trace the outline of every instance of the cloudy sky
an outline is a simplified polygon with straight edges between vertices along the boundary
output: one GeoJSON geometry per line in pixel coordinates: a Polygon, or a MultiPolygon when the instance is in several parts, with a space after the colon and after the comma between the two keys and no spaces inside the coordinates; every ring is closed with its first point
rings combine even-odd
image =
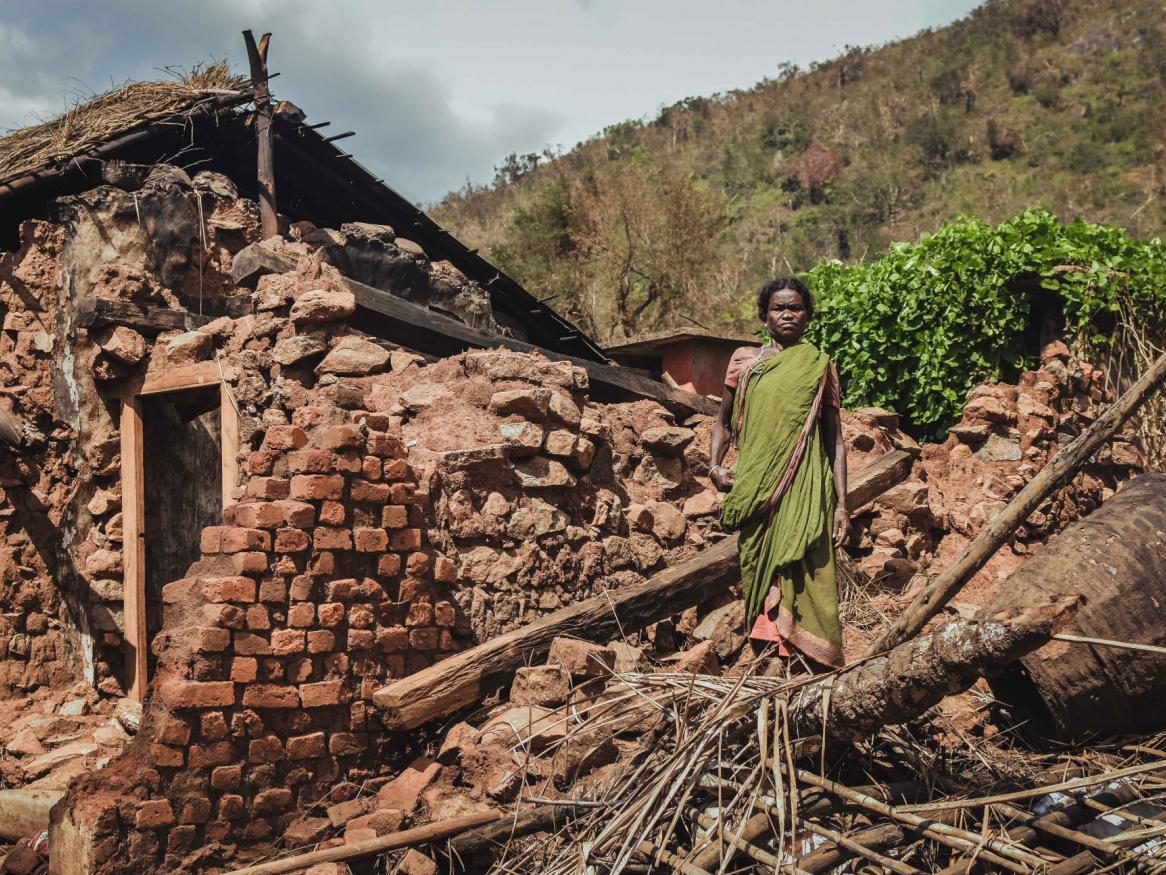
{"type": "Polygon", "coordinates": [[[655,113],[662,106],[684,98],[752,85],[788,61],[801,65],[835,56],[848,45],[874,45],[955,21],[978,5],[978,0],[544,0],[331,0],[198,0],[103,0],[99,2],[33,0],[0,4],[0,131],[33,123],[61,113],[71,101],[132,79],[160,78],[166,69],[224,57],[246,69],[241,29],[274,32],[268,63],[282,75],[272,82],[273,93],[304,108],[310,121],[332,121],[331,131],[356,130],[345,147],[409,198],[428,203],[469,181],[486,182],[505,154],[575,144],[614,122],[655,113]]]}

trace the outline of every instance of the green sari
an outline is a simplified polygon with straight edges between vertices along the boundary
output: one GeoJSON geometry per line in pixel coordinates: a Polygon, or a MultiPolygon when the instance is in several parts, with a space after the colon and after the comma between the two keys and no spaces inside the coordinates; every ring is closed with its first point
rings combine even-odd
{"type": "Polygon", "coordinates": [[[787,642],[820,663],[834,667],[844,665],[831,525],[836,502],[831,468],[822,442],[818,421],[830,359],[804,340],[768,358],[757,360],[739,379],[733,411],[734,439],[740,449],[733,487],[722,505],[721,520],[726,529],[740,531],[739,551],[746,606],[746,622],[754,628],[750,636],[782,645],[787,642]]]}

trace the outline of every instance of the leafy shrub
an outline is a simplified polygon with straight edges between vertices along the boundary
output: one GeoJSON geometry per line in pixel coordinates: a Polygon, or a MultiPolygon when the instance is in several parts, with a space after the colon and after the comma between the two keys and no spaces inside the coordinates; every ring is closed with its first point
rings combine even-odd
{"type": "Polygon", "coordinates": [[[1112,322],[1125,304],[1154,326],[1166,325],[1166,247],[1158,241],[1140,242],[1127,237],[1120,229],[1078,221],[1064,226],[1052,213],[1034,208],[994,227],[976,219],[950,223],[914,245],[897,244],[879,261],[847,267],[836,261],[820,265],[807,274],[819,301],[810,336],[836,359],[843,379],[846,404],[886,406],[903,414],[917,427],[932,434],[941,432],[957,420],[970,389],[984,380],[1012,378],[1031,363],[1033,351],[1023,348],[1030,312],[1030,297],[1015,285],[1016,277],[1037,276],[1042,286],[1060,297],[1068,330],[1082,333],[1091,343],[1105,345],[1111,338],[1096,328],[1105,316],[1112,322]]]}

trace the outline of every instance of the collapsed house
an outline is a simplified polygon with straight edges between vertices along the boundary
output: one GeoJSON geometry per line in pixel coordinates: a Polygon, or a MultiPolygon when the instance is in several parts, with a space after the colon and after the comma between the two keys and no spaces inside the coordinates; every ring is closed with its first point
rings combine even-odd
{"type": "MultiPolygon", "coordinates": [[[[52,805],[49,870],[62,873],[224,870],[298,849],[352,846],[428,822],[491,817],[525,795],[562,799],[578,779],[597,789],[643,755],[654,721],[619,713],[613,732],[548,745],[555,708],[581,709],[579,695],[616,695],[611,672],[696,677],[747,670],[730,566],[706,564],[711,553],[731,555],[706,469],[714,402],[609,362],[589,338],[354,162],[288,103],[271,110],[280,234],[266,237],[248,86],[220,70],[193,84],[107,96],[96,107],[120,118],[90,139],[38,152],[0,181],[0,291],[3,295],[1,511],[6,535],[0,578],[0,714],[0,834],[14,839],[36,831],[52,805]],[[571,609],[574,635],[602,639],[591,647],[564,638],[513,648],[502,674],[472,673],[479,647],[538,626],[561,632],[571,609]],[[493,697],[495,712],[434,728],[493,697]],[[683,588],[653,589],[697,561],[683,588]],[[452,687],[426,685],[440,670],[463,673],[452,687]]],[[[1057,343],[1017,386],[981,386],[944,444],[916,445],[887,410],[843,412],[852,478],[851,582],[848,656],[861,656],[902,593],[961,553],[1058,450],[1088,428],[1109,400],[1095,370],[1057,343]]],[[[1145,465],[1128,432],[1042,503],[961,593],[970,607],[986,607],[1032,549],[1099,506],[1145,465]]],[[[479,843],[445,866],[490,865],[479,843]]],[[[436,872],[434,860],[414,852],[403,871],[436,872]]]]}

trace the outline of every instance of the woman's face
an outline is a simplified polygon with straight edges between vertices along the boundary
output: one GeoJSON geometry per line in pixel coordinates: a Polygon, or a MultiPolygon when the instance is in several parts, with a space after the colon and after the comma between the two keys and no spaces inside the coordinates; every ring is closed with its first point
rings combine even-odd
{"type": "Polygon", "coordinates": [[[800,294],[796,291],[787,288],[776,291],[770,296],[768,308],[764,316],[764,324],[770,336],[780,344],[787,345],[798,341],[805,332],[809,319],[809,314],[800,294]]]}

